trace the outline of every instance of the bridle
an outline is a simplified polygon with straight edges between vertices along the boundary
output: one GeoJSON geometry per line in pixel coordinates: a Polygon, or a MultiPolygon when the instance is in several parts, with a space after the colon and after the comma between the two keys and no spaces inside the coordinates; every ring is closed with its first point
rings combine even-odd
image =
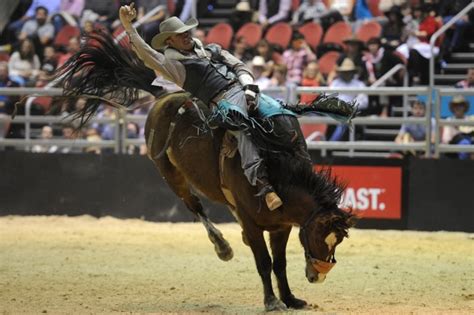
{"type": "Polygon", "coordinates": [[[307,232],[307,228],[309,224],[315,217],[318,213],[318,211],[313,211],[309,217],[305,222],[300,228],[300,232],[302,235],[301,239],[302,241],[306,260],[311,263],[312,267],[319,273],[326,274],[336,265],[336,261],[334,253],[330,258],[329,263],[328,261],[319,259],[314,257],[311,253],[309,247],[309,242],[307,232]]]}

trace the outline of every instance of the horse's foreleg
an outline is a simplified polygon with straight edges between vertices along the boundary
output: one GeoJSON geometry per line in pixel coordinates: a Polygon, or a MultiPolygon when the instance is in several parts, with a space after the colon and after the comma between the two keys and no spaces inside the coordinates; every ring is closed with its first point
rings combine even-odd
{"type": "Polygon", "coordinates": [[[233,251],[230,245],[224,238],[222,234],[212,223],[207,216],[203,216],[200,214],[197,215],[207,230],[208,236],[212,243],[214,244],[215,250],[219,258],[224,261],[228,261],[233,258],[233,251]]]}
{"type": "Polygon", "coordinates": [[[209,238],[214,245],[216,253],[221,260],[227,261],[233,258],[233,251],[228,242],[224,238],[222,234],[212,223],[203,211],[203,207],[199,198],[191,192],[190,186],[185,178],[181,173],[169,160],[167,156],[165,156],[158,159],[153,160],[155,164],[166,181],[175,194],[182,199],[186,206],[192,213],[196,215],[203,224],[207,231],[209,238]]]}
{"type": "Polygon", "coordinates": [[[264,238],[262,230],[255,226],[250,227],[244,223],[244,232],[253,253],[255,259],[258,272],[263,282],[264,294],[264,303],[266,311],[282,311],[287,309],[286,305],[275,296],[272,286],[271,276],[272,266],[272,262],[264,238]]]}
{"type": "Polygon", "coordinates": [[[286,269],[286,249],[288,240],[291,230],[291,226],[287,228],[287,229],[270,233],[270,243],[272,251],[273,261],[273,270],[276,276],[281,300],[285,303],[287,307],[291,308],[300,309],[304,307],[307,303],[303,300],[295,298],[290,289],[288,283],[286,269]]]}

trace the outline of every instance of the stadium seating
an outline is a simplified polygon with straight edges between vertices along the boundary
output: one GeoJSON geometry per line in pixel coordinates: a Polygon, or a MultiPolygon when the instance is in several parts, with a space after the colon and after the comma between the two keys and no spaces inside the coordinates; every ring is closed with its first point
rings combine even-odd
{"type": "Polygon", "coordinates": [[[282,49],[286,49],[288,46],[290,42],[292,34],[292,29],[290,25],[284,22],[280,22],[275,24],[269,28],[265,36],[265,38],[269,43],[280,46],[282,49]]]}
{"type": "Polygon", "coordinates": [[[340,45],[341,47],[345,47],[343,41],[346,39],[350,38],[352,35],[352,30],[350,25],[345,22],[341,21],[335,23],[329,27],[329,28],[326,32],[323,41],[323,43],[328,44],[330,44],[328,43],[340,45]]]}
{"type": "Polygon", "coordinates": [[[309,22],[299,27],[298,30],[304,36],[306,41],[312,49],[316,49],[320,42],[323,34],[323,30],[321,26],[318,24],[313,22],[309,22]]]}
{"type": "Polygon", "coordinates": [[[262,28],[260,24],[250,22],[245,24],[237,31],[236,35],[237,39],[239,37],[244,37],[247,43],[251,48],[255,47],[258,42],[262,37],[262,28]]]}
{"type": "Polygon", "coordinates": [[[75,37],[79,37],[80,35],[80,30],[78,27],[67,25],[65,25],[58,33],[55,38],[54,41],[54,46],[57,48],[64,48],[68,45],[70,38],[75,37]]]}
{"type": "Polygon", "coordinates": [[[225,23],[219,23],[210,29],[206,37],[206,42],[209,43],[217,43],[225,49],[229,49],[234,33],[232,28],[229,24],[225,23]]]}
{"type": "Polygon", "coordinates": [[[356,33],[357,38],[365,43],[366,42],[371,38],[374,37],[378,37],[381,35],[382,29],[381,25],[377,22],[373,21],[369,21],[369,22],[362,24],[359,28],[356,33]]]}
{"type": "Polygon", "coordinates": [[[319,68],[321,73],[326,76],[331,72],[333,71],[335,67],[340,54],[339,52],[331,51],[330,51],[326,53],[318,60],[319,68]]]}

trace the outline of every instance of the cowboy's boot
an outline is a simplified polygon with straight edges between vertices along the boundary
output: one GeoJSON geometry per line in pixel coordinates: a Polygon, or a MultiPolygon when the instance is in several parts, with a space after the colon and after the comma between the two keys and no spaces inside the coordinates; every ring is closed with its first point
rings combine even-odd
{"type": "Polygon", "coordinates": [[[259,178],[257,181],[257,187],[259,191],[260,192],[256,195],[259,196],[264,196],[266,204],[269,210],[272,211],[282,206],[283,202],[274,190],[275,189],[271,186],[266,178],[259,178]]]}

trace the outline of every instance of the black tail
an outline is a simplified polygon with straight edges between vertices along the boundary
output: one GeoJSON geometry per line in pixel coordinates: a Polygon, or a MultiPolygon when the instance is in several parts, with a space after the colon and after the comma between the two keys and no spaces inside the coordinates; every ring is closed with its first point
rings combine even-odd
{"type": "Polygon", "coordinates": [[[55,74],[56,86],[63,88],[63,95],[67,98],[74,98],[83,97],[87,98],[87,105],[73,116],[79,118],[81,127],[85,125],[98,109],[101,103],[106,102],[115,107],[123,106],[128,107],[138,99],[140,89],[157,95],[164,90],[160,87],[152,86],[151,82],[156,78],[154,72],[143,64],[134,52],[115,43],[112,36],[104,32],[85,36],[85,45],[66,62],[55,74]]]}

